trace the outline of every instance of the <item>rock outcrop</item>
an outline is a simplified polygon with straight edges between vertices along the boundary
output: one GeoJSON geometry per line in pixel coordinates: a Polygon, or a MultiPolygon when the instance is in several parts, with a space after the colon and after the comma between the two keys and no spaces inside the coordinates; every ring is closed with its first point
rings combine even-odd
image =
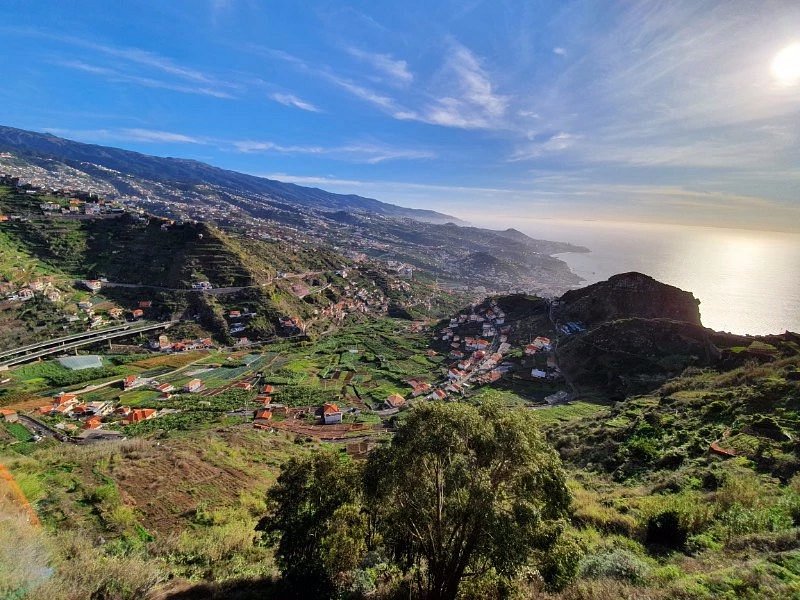
{"type": "Polygon", "coordinates": [[[565,293],[560,299],[559,316],[561,321],[579,321],[593,327],[605,322],[628,318],[667,319],[689,323],[700,326],[699,300],[691,293],[660,282],[646,275],[635,272],[613,275],[608,280],[565,293]]]}

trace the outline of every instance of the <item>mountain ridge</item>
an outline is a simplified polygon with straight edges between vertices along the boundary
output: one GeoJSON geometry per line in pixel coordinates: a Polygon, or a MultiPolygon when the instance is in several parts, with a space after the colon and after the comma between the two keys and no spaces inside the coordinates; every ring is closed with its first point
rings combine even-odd
{"type": "MultiPolygon", "coordinates": [[[[198,160],[175,157],[160,157],[126,149],[74,141],[48,133],[42,133],[0,125],[0,151],[20,153],[29,159],[46,160],[57,160],[79,170],[85,170],[87,163],[164,183],[176,183],[186,185],[211,184],[220,185],[244,192],[274,196],[278,200],[288,200],[313,208],[332,210],[362,210],[387,216],[404,217],[435,223],[466,223],[456,217],[432,210],[408,208],[353,194],[338,194],[314,187],[307,187],[222,168],[198,160]]],[[[112,184],[119,190],[112,173],[93,173],[98,177],[112,184]]]]}

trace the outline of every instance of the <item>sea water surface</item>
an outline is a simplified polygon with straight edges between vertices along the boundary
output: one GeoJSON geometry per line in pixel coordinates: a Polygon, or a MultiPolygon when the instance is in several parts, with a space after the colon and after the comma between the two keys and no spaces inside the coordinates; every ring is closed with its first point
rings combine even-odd
{"type": "Polygon", "coordinates": [[[569,253],[557,255],[585,280],[584,285],[603,280],[616,273],[638,271],[691,292],[701,301],[700,308],[703,324],[715,330],[758,335],[791,331],[800,332],[800,234],[672,225],[589,221],[526,220],[517,221],[511,225],[534,238],[570,242],[591,249],[590,253],[569,253]]]}

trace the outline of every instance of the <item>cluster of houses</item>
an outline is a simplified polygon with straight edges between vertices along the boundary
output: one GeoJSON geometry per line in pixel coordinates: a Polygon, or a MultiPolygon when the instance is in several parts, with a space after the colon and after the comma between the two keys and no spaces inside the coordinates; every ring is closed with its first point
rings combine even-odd
{"type": "Polygon", "coordinates": [[[387,263],[388,268],[392,271],[397,274],[398,277],[405,279],[413,279],[413,274],[414,268],[409,264],[394,260],[389,260],[387,263]]]}
{"type": "MultiPolygon", "coordinates": [[[[116,215],[125,212],[125,207],[117,202],[110,202],[96,196],[92,195],[89,199],[71,198],[67,198],[57,201],[48,201],[40,203],[39,207],[43,214],[48,215],[58,214],[63,215],[87,215],[91,216],[110,215],[116,215]]],[[[51,196],[56,197],[58,191],[50,192],[51,196]]]]}
{"type": "Polygon", "coordinates": [[[167,335],[163,334],[150,341],[149,346],[152,350],[157,350],[162,352],[173,353],[204,349],[208,349],[214,346],[211,338],[185,339],[173,342],[169,339],[167,335]]]}
{"type": "Polygon", "coordinates": [[[28,282],[27,284],[21,287],[10,282],[3,282],[0,285],[0,295],[4,296],[9,302],[27,302],[39,295],[54,303],[62,302],[63,292],[59,290],[54,281],[49,278],[38,278],[28,282]]]}
{"type": "Polygon", "coordinates": [[[239,309],[229,310],[227,315],[229,331],[232,335],[241,333],[245,331],[246,327],[242,320],[251,318],[256,316],[256,312],[237,310],[239,309]]]}
{"type": "Polygon", "coordinates": [[[265,429],[270,427],[274,415],[287,415],[289,411],[285,405],[273,402],[273,395],[276,391],[275,387],[270,384],[263,385],[256,397],[256,402],[262,405],[255,411],[253,424],[256,429],[265,429]]]}
{"type": "Polygon", "coordinates": [[[141,409],[133,409],[127,406],[116,406],[109,401],[82,402],[77,394],[61,392],[52,398],[51,403],[41,406],[38,411],[40,415],[61,416],[74,420],[78,423],[63,422],[56,424],[57,429],[74,430],[80,429],[87,430],[98,429],[108,422],[117,422],[123,425],[129,425],[156,417],[158,410],[149,408],[141,409]]]}

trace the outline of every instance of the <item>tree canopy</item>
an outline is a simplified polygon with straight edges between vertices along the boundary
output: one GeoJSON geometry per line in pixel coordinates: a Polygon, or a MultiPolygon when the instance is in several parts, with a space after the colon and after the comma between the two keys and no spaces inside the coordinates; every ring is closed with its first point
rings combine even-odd
{"type": "Polygon", "coordinates": [[[542,578],[559,584],[562,573],[541,560],[559,541],[571,499],[557,454],[546,444],[529,415],[490,404],[476,408],[468,405],[429,403],[413,408],[389,444],[374,450],[363,467],[341,459],[327,450],[304,460],[291,460],[268,495],[272,512],[266,520],[280,568],[287,580],[315,579],[332,589],[344,571],[357,570],[367,552],[382,556],[402,572],[417,595],[431,599],[454,599],[465,578],[479,578],[491,574],[511,580],[525,566],[538,567],[542,578]]]}

